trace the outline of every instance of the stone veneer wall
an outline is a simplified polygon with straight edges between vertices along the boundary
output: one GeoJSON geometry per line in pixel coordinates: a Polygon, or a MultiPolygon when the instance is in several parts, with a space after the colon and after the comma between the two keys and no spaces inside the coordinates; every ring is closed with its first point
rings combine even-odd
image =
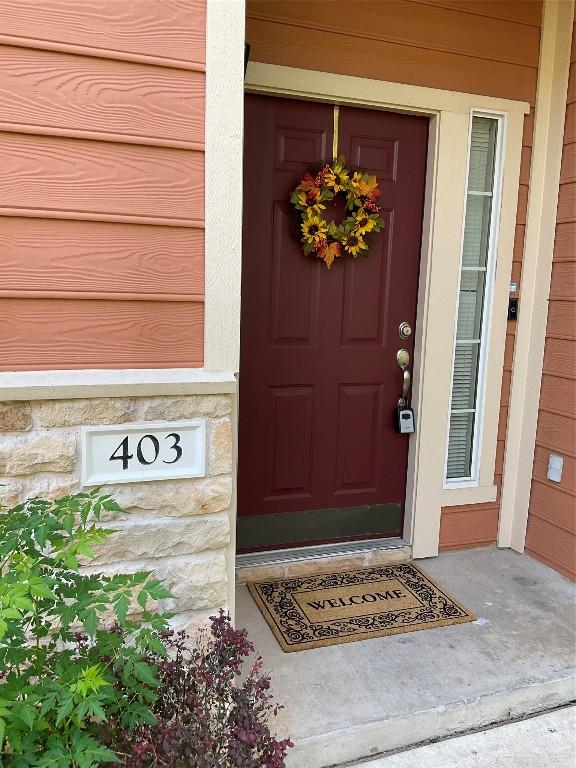
{"type": "Polygon", "coordinates": [[[81,490],[80,426],[173,420],[203,417],[207,418],[207,474],[205,478],[107,485],[106,489],[129,514],[115,516],[103,523],[117,530],[98,552],[94,567],[105,572],[151,570],[166,583],[175,597],[160,607],[176,612],[175,625],[194,628],[216,609],[228,607],[228,580],[233,572],[232,555],[229,551],[232,492],[232,396],[219,394],[155,397],[120,397],[22,402],[0,402],[0,503],[8,507],[30,497],[55,498],[81,490]]]}

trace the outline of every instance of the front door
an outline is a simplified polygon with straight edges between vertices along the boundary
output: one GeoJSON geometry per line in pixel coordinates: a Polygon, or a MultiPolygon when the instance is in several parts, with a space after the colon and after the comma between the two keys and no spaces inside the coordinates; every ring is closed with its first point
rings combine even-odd
{"type": "Polygon", "coordinates": [[[247,551],[401,535],[405,495],[409,437],[395,431],[395,407],[402,388],[402,374],[395,356],[404,347],[413,359],[414,335],[402,340],[398,329],[404,321],[415,327],[428,133],[428,119],[359,108],[339,107],[339,115],[332,105],[247,94],[245,112],[244,207],[239,428],[238,507],[238,550],[247,551]],[[299,240],[299,219],[288,198],[304,174],[332,161],[335,124],[339,156],[343,154],[349,167],[376,174],[381,191],[379,201],[386,228],[370,238],[370,249],[366,257],[338,259],[329,271],[321,260],[303,254],[299,240]]]}

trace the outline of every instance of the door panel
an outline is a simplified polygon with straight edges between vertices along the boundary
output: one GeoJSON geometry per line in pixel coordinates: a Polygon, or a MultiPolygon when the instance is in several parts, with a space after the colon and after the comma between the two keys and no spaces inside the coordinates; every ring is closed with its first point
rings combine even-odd
{"type": "Polygon", "coordinates": [[[273,218],[272,269],[269,300],[272,304],[270,311],[270,346],[288,346],[316,347],[318,338],[318,318],[320,310],[319,299],[320,276],[312,260],[294,259],[293,247],[294,233],[294,211],[288,201],[278,201],[274,203],[273,218]]]}
{"type": "Polygon", "coordinates": [[[364,258],[349,261],[345,266],[342,330],[342,345],[347,347],[362,346],[383,347],[385,342],[385,330],[387,326],[390,261],[391,250],[390,246],[393,229],[393,212],[381,208],[381,215],[386,225],[382,232],[372,237],[372,243],[379,237],[381,250],[380,257],[375,259],[364,258]]]}
{"type": "Polygon", "coordinates": [[[268,485],[265,501],[271,501],[279,498],[302,499],[312,497],[311,470],[312,440],[313,386],[275,386],[268,389],[267,415],[268,413],[267,436],[269,447],[267,452],[268,464],[268,485]]]}
{"type": "MultiPolygon", "coordinates": [[[[351,135],[349,139],[349,149],[347,157],[351,166],[365,169],[368,168],[377,175],[380,183],[384,181],[396,181],[398,145],[397,140],[359,135],[351,135]]],[[[344,122],[349,122],[349,112],[343,118],[344,122]]]]}
{"type": "Polygon", "coordinates": [[[368,257],[338,260],[329,271],[323,263],[301,253],[299,219],[288,198],[304,173],[331,160],[334,114],[331,105],[251,95],[246,96],[244,228],[239,428],[238,529],[239,548],[247,549],[400,534],[406,482],[408,437],[394,433],[393,413],[403,380],[394,355],[401,345],[413,353],[413,338],[401,342],[397,326],[404,320],[415,326],[428,125],[426,119],[341,106],[339,122],[339,153],[345,155],[349,166],[376,173],[382,192],[380,199],[385,231],[370,237],[368,257]]]}
{"type": "Polygon", "coordinates": [[[336,457],[336,475],[335,494],[341,495],[353,494],[357,497],[363,491],[370,494],[377,491],[381,460],[379,432],[382,421],[382,386],[378,384],[340,384],[339,389],[337,420],[336,457]]]}

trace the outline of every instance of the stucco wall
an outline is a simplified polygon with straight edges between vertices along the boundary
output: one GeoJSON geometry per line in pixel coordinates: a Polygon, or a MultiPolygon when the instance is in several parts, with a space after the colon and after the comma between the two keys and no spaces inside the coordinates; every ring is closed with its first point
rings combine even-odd
{"type": "MultiPolygon", "coordinates": [[[[250,60],[431,87],[528,101],[533,108],[536,95],[542,4],[536,0],[518,2],[474,0],[464,3],[454,0],[426,0],[417,3],[407,0],[367,1],[353,13],[350,3],[340,0],[327,3],[315,0],[305,3],[287,3],[280,0],[248,0],[246,40],[252,45],[250,60]]],[[[499,507],[499,499],[493,503],[446,507],[442,512],[440,543],[442,549],[484,545],[496,541],[499,507]]],[[[520,284],[533,127],[533,109],[525,121],[513,267],[510,279],[520,284]]],[[[501,485],[514,342],[515,324],[508,324],[495,480],[497,486],[501,485]]]]}
{"type": "Polygon", "coordinates": [[[204,276],[204,192],[205,0],[101,0],[95,3],[72,0],[0,0],[0,299],[0,370],[83,368],[201,367],[203,360],[204,276]]]}
{"type": "Polygon", "coordinates": [[[573,30],[570,73],[567,100],[556,230],[546,336],[546,340],[526,543],[526,550],[534,556],[576,580],[576,518],[574,511],[576,504],[576,35],[573,30]],[[563,480],[558,484],[547,479],[548,458],[551,453],[564,456],[563,480]]]}

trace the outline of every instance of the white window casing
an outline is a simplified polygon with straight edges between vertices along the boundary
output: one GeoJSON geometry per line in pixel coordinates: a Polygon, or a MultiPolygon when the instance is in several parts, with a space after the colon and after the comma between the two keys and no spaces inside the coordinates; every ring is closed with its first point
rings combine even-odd
{"type": "Polygon", "coordinates": [[[503,163],[502,138],[505,122],[504,116],[474,110],[471,115],[469,140],[465,211],[462,229],[462,243],[456,319],[455,325],[450,404],[450,419],[447,438],[445,488],[463,488],[478,486],[481,459],[483,415],[486,392],[486,371],[491,323],[494,280],[500,216],[500,197],[503,163]]]}

